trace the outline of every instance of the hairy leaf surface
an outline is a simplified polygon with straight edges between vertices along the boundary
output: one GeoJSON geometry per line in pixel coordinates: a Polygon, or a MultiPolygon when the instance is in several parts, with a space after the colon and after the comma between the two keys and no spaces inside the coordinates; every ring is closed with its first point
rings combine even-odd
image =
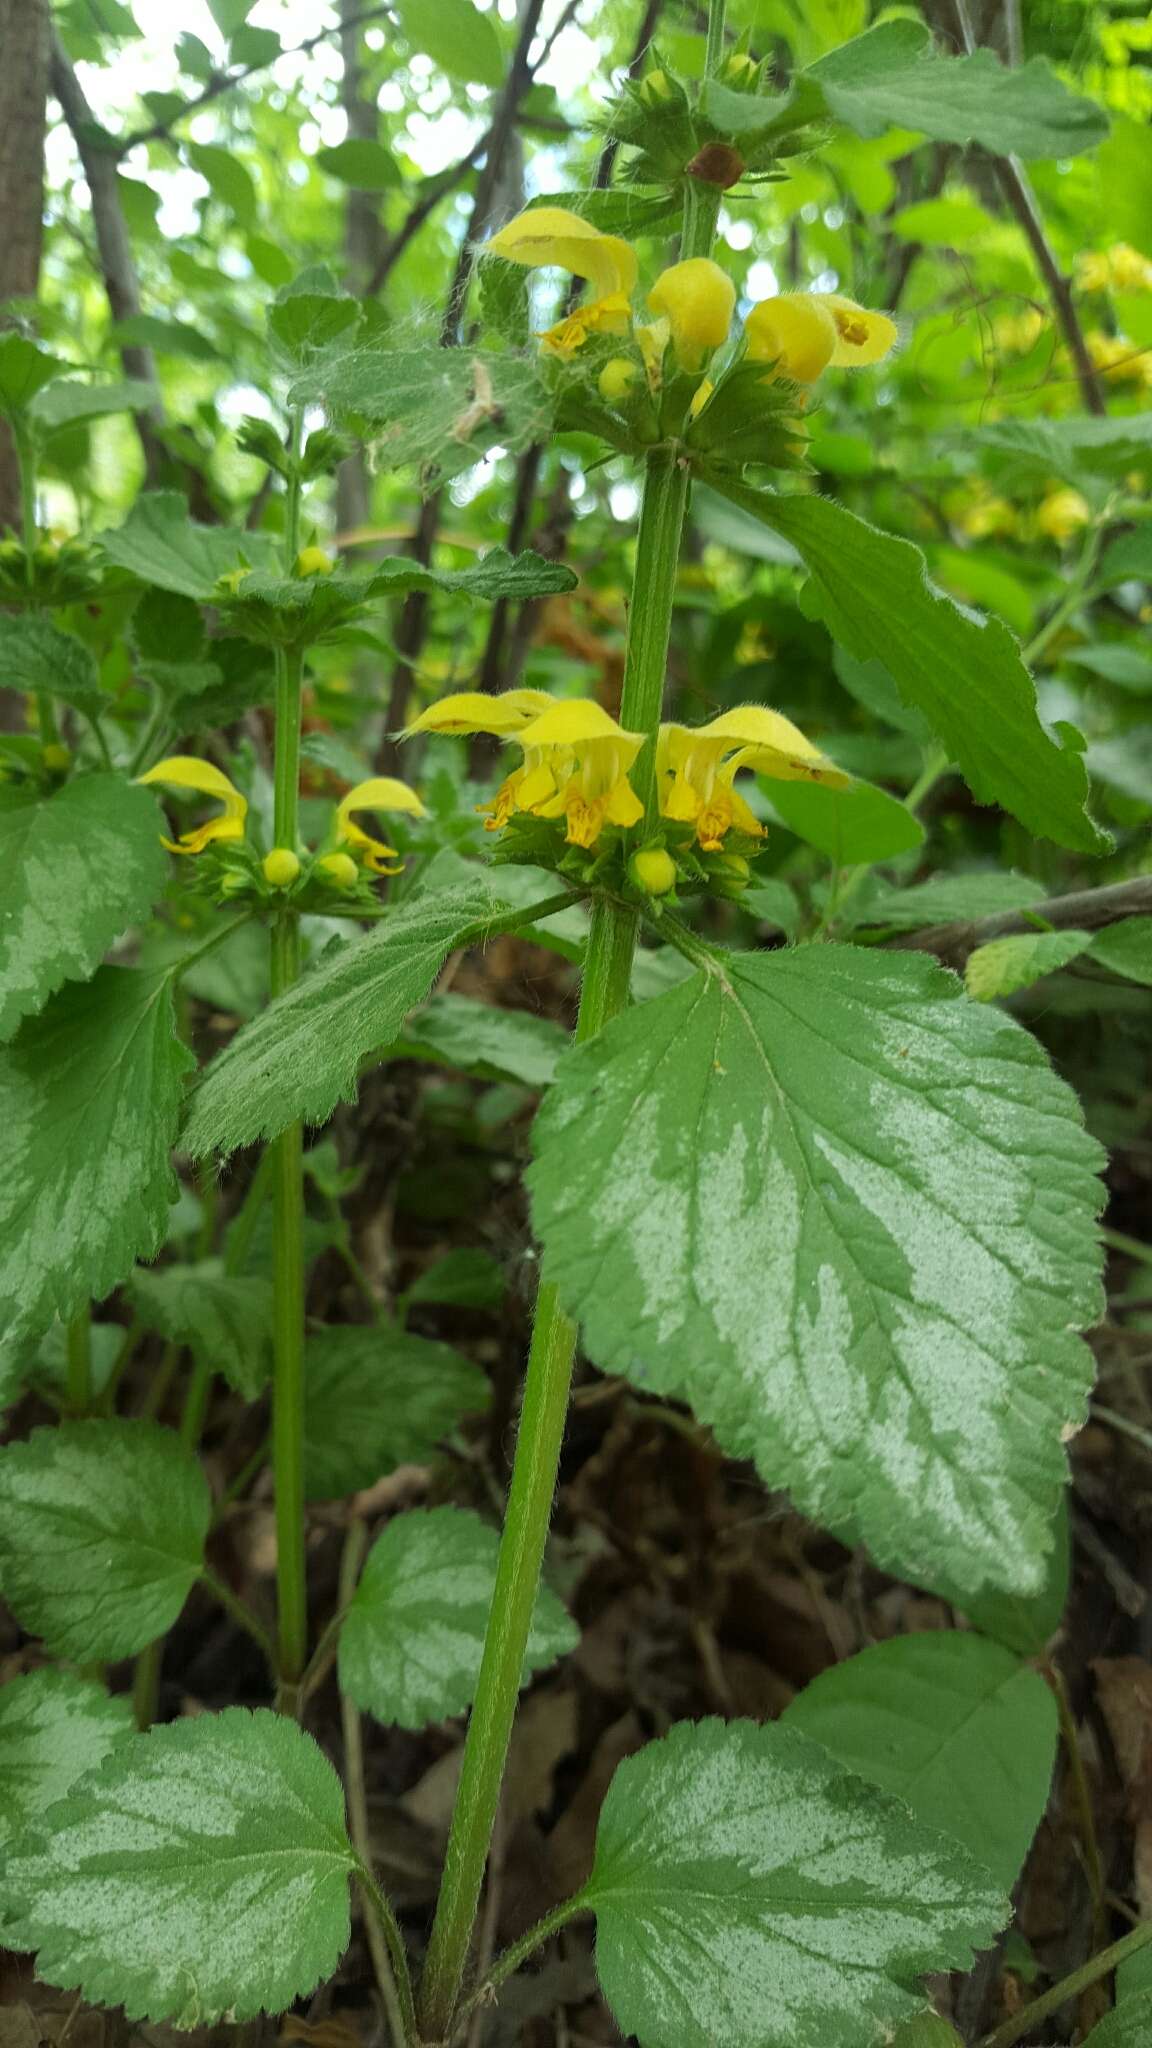
{"type": "Polygon", "coordinates": [[[167,863],[160,836],[162,821],[153,795],[114,774],[100,774],[71,780],[48,799],[8,795],[0,806],[0,1039],[9,1037],[23,1016],[33,1013],[63,982],[91,975],[114,938],[129,924],[147,915],[163,887],[167,863]]]}
{"type": "Polygon", "coordinates": [[[0,1451],[0,1587],[22,1627],[41,1636],[54,1653],[83,1662],[129,1656],[165,1632],[175,1620],[200,1572],[211,1509],[209,1490],[201,1466],[173,1432],[145,1420],[91,1420],[44,1428],[0,1451]]]}
{"type": "Polygon", "coordinates": [[[847,1768],[906,1801],[923,1822],[962,1843],[1005,1892],[1014,1885],[1048,1800],[1058,1736],[1056,1699],[1044,1680],[1006,1649],[971,1632],[945,1631],[905,1635],[873,1646],[818,1675],[787,1707],[781,1721],[820,1743],[847,1768]]]}
{"type": "Polygon", "coordinates": [[[349,1938],[348,1879],[355,1860],[345,1832],[343,1792],[335,1772],[312,1738],[281,1714],[234,1709],[180,1721],[134,1737],[52,1811],[42,1831],[25,1836],[5,1870],[5,1896],[15,1915],[6,1938],[37,1951],[41,1977],[107,2006],[123,2005],[129,2019],[169,2020],[184,2028],[280,2011],[332,1973],[349,1938]]]}
{"type": "Polygon", "coordinates": [[[133,1734],[131,1703],[126,1696],[110,1696],[99,1683],[67,1670],[47,1667],[11,1680],[0,1689],[0,1846],[34,1824],[84,1775],[133,1734]]]}
{"type": "Polygon", "coordinates": [[[988,1875],[962,1849],[924,1827],[902,1803],[850,1773],[807,1737],[780,1726],[710,1720],[680,1724],[619,1766],[601,1812],[593,1873],[580,1899],[597,1913],[597,1972],[621,2030],[648,2048],[793,2048],[882,2048],[898,2023],[927,2004],[915,1981],[924,1972],[969,1967],[972,1948],[987,1942],[1009,1914],[1008,1904],[988,1875]]]}
{"type": "Polygon", "coordinates": [[[331,1327],[308,1336],[305,1355],[306,1393],[305,1485],[308,1498],[337,1498],[369,1486],[401,1464],[424,1461],[464,1415],[483,1412],[491,1394],[485,1374],[452,1347],[414,1335],[393,1325],[331,1327]]]}
{"type": "Polygon", "coordinates": [[[1038,717],[1034,687],[1011,632],[998,618],[982,618],[959,607],[926,580],[923,557],[912,543],[881,531],[827,498],[754,494],[761,518],[795,544],[812,576],[822,617],[836,637],[859,661],[883,661],[904,700],[923,713],[960,768],[979,803],[1003,805],[1033,833],[1086,852],[1105,852],[1111,842],[1084,812],[1089,782],[1082,753],[1050,736],[1038,717]]]}
{"type": "MultiPolygon", "coordinates": [[[[496,1575],[499,1537],[479,1516],[457,1507],[407,1513],[390,1522],[372,1548],[340,1635],[339,1668],[341,1688],[377,1721],[415,1728],[463,1712],[473,1700],[496,1575]]],[[[579,1633],[556,1596],[545,1586],[538,1591],[521,1682],[575,1647],[579,1633]]]]}
{"type": "Polygon", "coordinates": [[[871,1549],[885,1568],[963,1599],[984,1589],[1038,1591],[1066,1467],[1061,1434],[1081,1420],[1092,1375],[1090,1354],[1074,1332],[1098,1314],[1097,1145],[1085,1134],[1075,1099],[1033,1039],[1004,1014],[966,1001],[957,980],[926,958],[816,945],[764,956],[733,955],[610,1025],[598,1038],[565,1055],[538,1119],[530,1185],[546,1266],[596,1363],[646,1388],[689,1400],[731,1454],[753,1457],[768,1484],[789,1487],[803,1511],[871,1549]]]}
{"type": "Polygon", "coordinates": [[[0,1125],[5,1135],[5,1170],[0,1187],[0,1324],[10,1338],[41,1332],[57,1315],[66,1320],[92,1300],[99,1301],[127,1275],[136,1259],[153,1257],[164,1241],[174,1186],[170,1157],[190,1055],[175,1036],[170,976],[103,966],[88,985],[68,985],[0,1051],[0,1125]]]}
{"type": "Polygon", "coordinates": [[[495,913],[492,897],[484,890],[464,890],[437,897],[422,897],[383,920],[375,931],[328,956],[246,1026],[209,1068],[194,1097],[184,1141],[195,1157],[274,1137],[296,1119],[322,1124],[341,1100],[354,1100],[361,1061],[396,1038],[407,1012],[422,1000],[446,955],[470,929],[495,913]]]}
{"type": "Polygon", "coordinates": [[[189,1350],[208,1370],[221,1372],[245,1399],[254,1401],[268,1378],[273,1301],[272,1283],[259,1276],[228,1275],[220,1259],[208,1259],[189,1264],[174,1264],[153,1270],[141,1269],[132,1278],[132,1294],[145,1325],[189,1350]]]}

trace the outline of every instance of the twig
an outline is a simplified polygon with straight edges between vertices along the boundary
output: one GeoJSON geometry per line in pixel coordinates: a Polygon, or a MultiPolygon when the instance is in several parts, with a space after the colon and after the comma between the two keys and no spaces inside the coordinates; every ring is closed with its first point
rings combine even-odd
{"type": "MultiPolygon", "coordinates": [[[[97,120],[77,76],[58,38],[54,38],[51,65],[52,88],[74,139],[90,193],[92,217],[106,294],[113,321],[118,322],[140,315],[142,307],[138,275],[117,186],[118,152],[112,139],[97,120]]],[[[154,406],[133,414],[150,486],[159,480],[164,450],[157,431],[164,418],[159,398],[154,406]]],[[[150,348],[126,342],[119,351],[125,377],[156,385],[156,369],[150,348]]]]}
{"type": "Polygon", "coordinates": [[[1094,1815],[1091,1792],[1084,1764],[1075,1716],[1063,1673],[1054,1663],[1048,1662],[1044,1673],[1056,1700],[1060,1730],[1068,1768],[1093,1912],[1093,1937],[1095,1943],[1103,1943],[1107,1932],[1106,1885],[1094,1815]]]}
{"type": "Polygon", "coordinates": [[[1134,1931],[1095,1956],[1080,1969],[1060,1981],[1046,1993],[1019,2011],[985,2038],[981,2048],[1011,2048],[1042,2021],[1114,1970],[1130,1956],[1136,1954],[1152,1940],[1152,1920],[1141,1923],[1134,1931]]]}
{"type": "MultiPolygon", "coordinates": [[[[1027,172],[1016,155],[1001,156],[988,153],[1003,194],[1028,242],[1051,299],[1053,309],[1071,355],[1083,403],[1088,411],[1099,416],[1107,412],[1099,381],[1088,350],[1068,277],[1062,270],[1047,235],[1027,172]]],[[[963,47],[968,54],[974,53],[976,43],[967,9],[967,0],[953,0],[953,9],[963,47]]]]}
{"type": "Polygon", "coordinates": [[[913,933],[901,933],[889,942],[893,948],[928,951],[949,964],[961,962],[977,947],[1007,934],[1045,928],[1099,931],[1130,917],[1152,915],[1152,874],[1119,883],[1045,899],[1018,910],[998,913],[981,919],[932,926],[913,933]]]}
{"type": "Polygon", "coordinates": [[[286,57],[305,55],[341,31],[392,18],[392,9],[387,6],[375,6],[345,20],[333,22],[301,43],[279,51],[273,57],[265,58],[231,72],[217,74],[202,92],[186,101],[180,109],[165,119],[133,132],[114,146],[114,161],[120,161],[132,150],[143,144],[168,138],[174,125],[247,81],[250,77],[286,57]]]}

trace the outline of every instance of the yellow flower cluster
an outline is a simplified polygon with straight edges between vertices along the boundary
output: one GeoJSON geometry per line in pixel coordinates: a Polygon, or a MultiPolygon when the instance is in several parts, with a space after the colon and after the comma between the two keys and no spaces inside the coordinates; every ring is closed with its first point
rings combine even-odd
{"type": "MultiPolygon", "coordinates": [[[[494,697],[474,692],[451,695],[421,713],[404,734],[487,733],[516,743],[521,750],[522,762],[503,782],[488,810],[487,829],[501,830],[517,812],[564,821],[566,842],[588,850],[595,848],[606,825],[629,829],[641,821],[644,809],[627,777],[644,743],[643,735],[626,730],[593,700],[557,701],[538,691],[516,690],[494,697]]],[[[703,851],[718,851],[732,829],[756,839],[763,829],[733,784],[742,767],[782,780],[806,780],[842,788],[851,779],[816,748],[790,720],[764,706],[743,705],[696,729],[670,724],[660,727],[656,764],[660,815],[672,825],[691,827],[689,836],[703,851]]]]}
{"type": "MultiPolygon", "coordinates": [[[[639,270],[634,249],[620,237],[604,234],[565,208],[544,206],[520,214],[488,241],[488,252],[527,268],[556,267],[589,281],[594,296],[541,336],[544,351],[565,358],[576,355],[594,335],[632,336],[650,386],[658,387],[669,346],[679,370],[699,375],[713,352],[728,340],[736,303],[735,287],[720,266],[708,258],[689,258],[661,272],[646,299],[652,322],[633,322],[631,302],[639,270]]],[[[828,367],[855,367],[879,362],[898,338],[894,321],[838,294],[787,293],[753,307],[743,325],[746,358],[766,364],[774,375],[809,385],[828,367]]],[[[601,395],[619,404],[639,378],[639,365],[621,357],[606,365],[601,378],[601,395]]]]}
{"type": "MultiPolygon", "coordinates": [[[[353,813],[368,811],[424,815],[424,807],[415,790],[396,777],[369,778],[349,791],[335,808],[328,850],[316,863],[339,886],[354,886],[362,868],[378,875],[401,872],[398,850],[375,838],[354,821],[353,813]]],[[[244,841],[248,801],[225,774],[212,763],[195,756],[172,756],[162,760],[137,779],[143,784],[158,784],[221,799],[223,811],[175,840],[163,839],[164,846],[176,854],[197,855],[213,843],[244,841]]],[[[300,858],[292,848],[275,848],[262,860],[262,872],[270,887],[289,888],[302,872],[300,858]]]]}
{"type": "Polygon", "coordinates": [[[1142,387],[1152,387],[1152,350],[1141,349],[1124,337],[1105,333],[1101,330],[1090,330],[1085,337],[1087,350],[1094,367],[1111,382],[1129,383],[1142,387]]]}
{"type": "Polygon", "coordinates": [[[1126,243],[1118,243],[1103,251],[1082,252],[1076,262],[1076,281],[1082,291],[1089,292],[1108,292],[1135,293],[1152,290],[1152,260],[1126,243]]]}

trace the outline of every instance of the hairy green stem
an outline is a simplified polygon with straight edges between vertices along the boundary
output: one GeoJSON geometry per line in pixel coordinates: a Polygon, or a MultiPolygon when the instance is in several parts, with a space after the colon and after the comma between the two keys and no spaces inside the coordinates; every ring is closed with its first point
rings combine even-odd
{"type": "Polygon", "coordinates": [[[461,2020],[469,2016],[520,1968],[521,1964],[548,1940],[580,1913],[590,1910],[578,1896],[564,1902],[538,1922],[497,1958],[481,1983],[470,1996],[461,2012],[461,2020]]]}
{"type": "MultiPolygon", "coordinates": [[[[576,1346],[576,1327],[561,1308],[555,1288],[545,1283],[538,1296],[517,1445],[488,1628],[421,1995],[421,2019],[426,2034],[435,2041],[448,2037],[458,2007],[513,1723],[557,1479],[576,1346]]],[[[621,709],[621,724],[647,736],[632,777],[651,826],[656,823],[655,743],[662,705],[673,598],[688,483],[674,450],[660,447],[648,459],[637,551],[621,709]]],[[[579,1042],[594,1035],[627,1004],[638,912],[625,904],[599,899],[593,907],[576,1035],[579,1042]]]]}
{"type": "Polygon", "coordinates": [[[420,2038],[403,1936],[389,1902],[366,1864],[362,1862],[358,1865],[357,1874],[366,1905],[377,1921],[386,1945],[396,1989],[402,2033],[401,2038],[406,2048],[419,2048],[420,2038]]]}
{"type": "MultiPolygon", "coordinates": [[[[302,1125],[297,1121],[271,1145],[274,1255],[272,1454],[277,1544],[279,1671],[286,1706],[305,1667],[307,1647],[304,1486],[304,1317],[305,1311],[303,1159],[302,1125]]],[[[303,657],[300,649],[278,651],[275,704],[274,794],[274,844],[295,850],[298,839],[298,805],[303,657]]],[[[295,909],[284,906],[271,926],[271,993],[273,1000],[296,982],[300,966],[299,921],[295,909]]],[[[285,568],[291,575],[299,549],[301,489],[299,467],[302,421],[298,410],[291,417],[285,532],[285,568]]]]}
{"type": "Polygon", "coordinates": [[[1152,1921],[1145,1921],[1130,1933],[1096,1955],[1078,1970],[1064,1978],[1047,1992],[1014,2015],[986,2037],[980,2048],[1010,2048],[1044,2020],[1152,1942],[1152,1921]]]}

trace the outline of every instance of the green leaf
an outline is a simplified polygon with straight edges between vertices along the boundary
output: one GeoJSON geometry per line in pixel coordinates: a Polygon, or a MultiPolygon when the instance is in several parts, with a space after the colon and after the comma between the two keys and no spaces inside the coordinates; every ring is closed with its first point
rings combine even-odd
{"type": "Polygon", "coordinates": [[[501,1009],[469,997],[447,994],[435,997],[408,1020],[394,1056],[425,1058],[486,1079],[510,1079],[536,1089],[546,1087],[553,1078],[558,1059],[569,1043],[570,1034],[550,1018],[521,1011],[501,1009]]]}
{"type": "Polygon", "coordinates": [[[132,1707],[125,1696],[110,1697],[101,1685],[68,1670],[45,1668],[10,1680],[0,1691],[0,1845],[5,1845],[42,1817],[84,1775],[95,1768],[133,1733],[132,1707]]]}
{"type": "Polygon", "coordinates": [[[1090,947],[1093,936],[1088,932],[1066,930],[1027,932],[1000,937],[977,948],[967,957],[965,980],[969,994],[982,1003],[1010,995],[1030,986],[1048,974],[1058,971],[1090,947]]]}
{"type": "Polygon", "coordinates": [[[578,578],[565,564],[547,559],[531,548],[511,556],[503,547],[493,547],[465,570],[439,571],[420,566],[402,557],[387,557],[376,566],[369,582],[372,596],[399,594],[413,589],[457,593],[491,603],[501,599],[520,602],[533,597],[564,592],[575,588],[578,578]]]}
{"type": "Polygon", "coordinates": [[[906,241],[953,249],[966,246],[997,230],[997,223],[979,203],[968,197],[955,196],[920,201],[901,208],[892,216],[888,224],[892,233],[906,241]]]}
{"type": "Polygon", "coordinates": [[[606,189],[596,187],[556,193],[541,193],[529,201],[529,210],[537,206],[558,207],[577,214],[602,232],[634,240],[642,234],[654,232],[678,221],[680,204],[677,193],[670,187],[649,187],[630,184],[606,189]]]}
{"type": "Polygon", "coordinates": [[[28,409],[37,392],[57,377],[74,372],[76,366],[48,354],[15,330],[0,333],[0,414],[12,419],[22,416],[28,409]]]}
{"type": "Polygon", "coordinates": [[[910,543],[875,529],[829,499],[756,495],[762,518],[796,545],[813,575],[822,616],[838,641],[860,660],[882,660],[905,700],[923,712],[964,774],[978,802],[1001,804],[1034,833],[1086,852],[1106,851],[1111,841],[1084,813],[1088,782],[1082,753],[1051,738],[1039,720],[1033,685],[1012,635],[998,619],[977,619],[926,582],[922,553],[910,543]]]}
{"type": "Polygon", "coordinates": [[[843,1766],[905,1801],[924,1824],[962,1843],[1005,1893],[1013,1888],[1048,1800],[1058,1736],[1056,1701],[1047,1684],[1008,1650],[973,1633],[943,1631],[905,1635],[873,1646],[822,1673],[790,1703],[781,1720],[824,1746],[843,1766]]]}
{"type": "Polygon", "coordinates": [[[957,979],[923,956],[816,945],[764,955],[735,955],[613,1023],[595,1040],[565,1055],[536,1123],[537,1158],[529,1177],[544,1263],[594,1362],[650,1391],[689,1400],[729,1453],[754,1458],[768,1485],[788,1487],[805,1513],[871,1549],[882,1567],[959,1599],[990,1586],[1026,1594],[1039,1588],[1066,1466],[1061,1433],[1083,1417],[1092,1361],[1074,1332],[1098,1315],[1098,1147],[1085,1134],[1075,1099],[1031,1037],[1003,1013],[965,1000],[957,979]]]}
{"type": "Polygon", "coordinates": [[[230,40],[244,24],[253,4],[253,0],[208,0],[209,11],[221,34],[226,40],[230,40]]]}
{"type": "Polygon", "coordinates": [[[275,301],[267,313],[269,331],[278,345],[284,360],[290,367],[299,368],[310,362],[314,356],[337,347],[348,347],[353,330],[361,324],[363,310],[359,302],[345,293],[314,293],[293,291],[275,301]]]}
{"type": "Polygon", "coordinates": [[[159,1727],[128,1742],[54,1809],[42,1836],[27,1836],[7,1864],[4,1887],[15,1912],[5,1937],[38,1953],[39,1977],[108,2006],[123,2006],[128,2019],[172,2020],[181,2029],[281,2010],[333,1973],[349,1938],[348,1877],[356,1862],[345,1831],[343,1793],[335,1771],[313,1740],[285,1715],[236,1707],[159,1727]]]}
{"type": "Polygon", "coordinates": [[[229,150],[219,145],[189,142],[185,146],[185,152],[191,167],[207,180],[212,194],[234,217],[241,227],[250,228],[255,225],[258,207],[255,183],[246,166],[229,150]]]}
{"type": "Polygon", "coordinates": [[[56,383],[39,393],[30,407],[30,414],[46,435],[79,422],[129,411],[144,411],[157,404],[160,395],[154,385],[139,379],[127,379],[116,382],[87,385],[65,382],[56,383]]]}
{"type": "Polygon", "coordinates": [[[127,1275],[136,1259],[154,1257],[164,1241],[173,1186],[170,1158],[187,1070],[195,1063],[176,1036],[170,976],[103,966],[88,985],[66,987],[0,1051],[0,1124],[5,1134],[5,1170],[0,1189],[0,1323],[13,1335],[43,1331],[56,1315],[67,1320],[91,1300],[99,1301],[127,1275]]]}
{"type": "Polygon", "coordinates": [[[927,2013],[918,2016],[899,2028],[892,2043],[892,2048],[965,2048],[960,2037],[949,2023],[935,2013],[927,2013]]]}
{"type": "Polygon", "coordinates": [[[295,403],[323,403],[332,417],[371,440],[377,466],[398,469],[413,464],[432,464],[445,479],[474,464],[492,445],[518,452],[550,431],[553,403],[536,367],[520,356],[439,346],[434,334],[425,346],[402,351],[362,348],[310,371],[292,386],[290,396],[295,403]]]}
{"type": "Polygon", "coordinates": [[[333,147],[318,149],[314,159],[318,167],[340,182],[355,189],[373,192],[382,192],[397,187],[401,182],[400,171],[392,154],[383,144],[370,138],[351,137],[333,147]]]}
{"type": "Polygon", "coordinates": [[[906,805],[879,786],[857,779],[843,789],[761,779],[760,785],[780,820],[803,840],[815,846],[838,865],[879,862],[910,850],[923,843],[924,827],[906,805]]]}
{"type": "Polygon", "coordinates": [[[109,700],[100,685],[97,665],[89,649],[74,635],[60,630],[39,614],[0,614],[0,669],[6,688],[50,693],[90,717],[107,708],[109,700]]]}
{"type": "Polygon", "coordinates": [[[404,1299],[407,1306],[428,1303],[494,1311],[502,1306],[507,1283],[502,1268],[488,1253],[476,1248],[456,1247],[445,1254],[419,1276],[405,1292],[404,1299]]]}
{"type": "MultiPolygon", "coordinates": [[[[844,688],[876,718],[922,740],[930,739],[930,728],[920,712],[904,704],[884,664],[877,660],[858,661],[843,648],[837,645],[833,649],[833,663],[837,678],[844,688]]],[[[795,559],[795,551],[790,549],[790,553],[795,559]]]]}
{"type": "Polygon", "coordinates": [[[273,1302],[271,1283],[261,1278],[228,1274],[220,1259],[209,1258],[193,1263],[138,1270],[132,1277],[131,1291],[137,1311],[146,1327],[191,1350],[195,1359],[209,1371],[222,1373],[245,1400],[255,1401],[268,1378],[273,1302]]]}
{"type": "Polygon", "coordinates": [[[1083,2048],[1146,2048],[1152,2033],[1152,1982],[1128,1995],[1121,1995],[1114,2009],[1097,2024],[1086,2038],[1083,2048]]]}
{"type": "MultiPolygon", "coordinates": [[[[339,1680],[342,1692],[381,1723],[417,1728],[464,1712],[473,1700],[496,1576],[499,1536],[475,1514],[457,1507],[407,1513],[389,1523],[371,1550],[340,1635],[339,1680]]],[[[537,1594],[521,1680],[572,1651],[579,1633],[556,1596],[543,1586],[537,1594]]]]}
{"type": "Polygon", "coordinates": [[[1145,986],[1152,986],[1152,916],[1128,918],[1093,936],[1089,950],[1092,958],[1119,975],[1145,986]]]}
{"type": "Polygon", "coordinates": [[[1047,1560],[1043,1584],[1027,1598],[989,1590],[968,1599],[965,1613],[975,1628],[1023,1656],[1041,1656],[1060,1626],[1068,1596],[1071,1551],[1068,1491],[1064,1489],[1053,1525],[1054,1546],[1047,1560]]]}
{"type": "Polygon", "coordinates": [[[427,1463],[438,1443],[454,1429],[465,1415],[482,1413],[489,1406],[490,1390],[485,1374],[450,1346],[407,1333],[394,1325],[331,1327],[309,1336],[306,1346],[306,1389],[305,1488],[308,1499],[338,1499],[368,1487],[404,1463],[427,1463]]]}
{"type": "MultiPolygon", "coordinates": [[[[162,821],[152,794],[114,774],[98,774],[70,780],[47,799],[12,795],[0,804],[0,1039],[8,1039],[22,1018],[38,1009],[64,981],[88,977],[119,933],[146,916],[163,889],[167,863],[160,837],[162,821]]],[[[0,622],[0,660],[7,637],[0,622]]]]}
{"type": "Polygon", "coordinates": [[[1111,417],[1075,416],[1051,420],[1002,421],[966,431],[965,442],[969,447],[974,442],[1014,455],[1042,470],[1076,478],[1082,471],[1117,474],[1147,460],[1152,443],[1152,412],[1111,417]]]}
{"type": "Polygon", "coordinates": [[[1152,692],[1152,657],[1140,649],[1115,643],[1077,648],[1065,655],[1064,659],[1071,664],[1083,668],[1116,686],[1141,694],[1152,692]]]}
{"type": "Polygon", "coordinates": [[[21,1627],[42,1637],[53,1654],[80,1662],[119,1659],[137,1652],[172,1627],[200,1573],[211,1511],[211,1497],[200,1464],[174,1433],[145,1420],[78,1421],[36,1430],[29,1439],[0,1450],[0,1586],[21,1627]]]}
{"type": "Polygon", "coordinates": [[[1152,521],[1121,535],[1104,550],[1094,580],[1100,588],[1112,588],[1127,580],[1152,581],[1152,521]]]}
{"type": "Polygon", "coordinates": [[[205,603],[215,596],[218,579],[240,568],[271,560],[268,538],[224,526],[204,526],[192,520],[186,500],[176,491],[142,493],[121,527],[99,533],[95,539],[109,559],[145,582],[205,603]]]}
{"type": "Polygon", "coordinates": [[[792,890],[787,883],[777,877],[756,878],[740,899],[740,908],[760,922],[773,926],[791,940],[796,939],[800,926],[800,909],[792,890]]]}
{"type": "Polygon", "coordinates": [[[923,24],[908,19],[883,22],[819,60],[804,76],[817,82],[828,110],[866,140],[892,128],[911,129],[939,141],[961,144],[979,143],[996,154],[1032,158],[1072,156],[1099,143],[1109,130],[1106,116],[1095,102],[1070,92],[1042,57],[1007,69],[990,50],[982,48],[965,57],[939,57],[923,24]]]}
{"type": "Polygon", "coordinates": [[[397,1037],[407,1013],[424,998],[445,956],[494,910],[491,896],[478,888],[419,899],[396,910],[370,934],[329,955],[243,1029],[209,1067],[194,1096],[183,1143],[194,1156],[222,1152],[277,1135],[295,1119],[322,1124],[340,1101],[355,1098],[361,1062],[397,1037]]]}
{"type": "Polygon", "coordinates": [[[941,876],[906,889],[885,888],[870,895],[858,921],[863,925],[912,930],[942,924],[972,920],[1024,909],[1045,898],[1044,888],[1030,878],[997,870],[990,870],[941,876]]]}
{"type": "Polygon", "coordinates": [[[454,80],[500,88],[504,73],[503,47],[492,19],[479,13],[470,0],[439,0],[433,9],[424,0],[396,0],[396,13],[409,46],[431,58],[436,68],[454,80]]]}
{"type": "Polygon", "coordinates": [[[958,1847],[925,1828],[900,1801],[848,1773],[807,1737],[780,1726],[708,1720],[680,1724],[619,1766],[601,1811],[593,1872],[578,1900],[597,1914],[597,1974],[621,2031],[650,2048],[762,2048],[769,2039],[792,2048],[853,2048],[890,2038],[896,2022],[915,2016],[926,2005],[915,1979],[927,1972],[970,1967],[972,1947],[985,1946],[1010,1909],[984,1871],[958,1847]]]}

